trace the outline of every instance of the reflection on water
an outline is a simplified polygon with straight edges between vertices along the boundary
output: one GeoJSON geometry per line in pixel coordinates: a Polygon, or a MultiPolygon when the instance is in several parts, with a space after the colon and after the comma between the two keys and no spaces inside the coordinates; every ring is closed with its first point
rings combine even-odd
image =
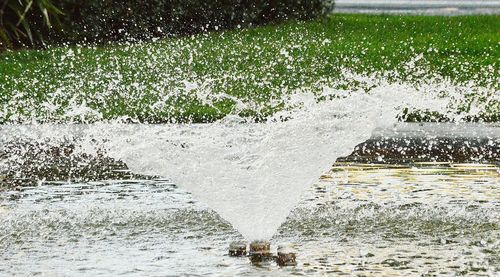
{"type": "Polygon", "coordinates": [[[277,241],[284,240],[292,234],[297,238],[301,238],[299,245],[302,254],[299,258],[304,270],[309,269],[324,273],[340,273],[365,275],[378,274],[410,275],[471,273],[481,275],[492,275],[500,269],[500,169],[497,165],[484,165],[420,163],[411,166],[395,165],[371,165],[339,163],[312,188],[312,192],[300,204],[281,228],[277,241]]]}
{"type": "Polygon", "coordinates": [[[392,275],[451,274],[496,275],[500,270],[500,166],[494,165],[437,164],[378,165],[339,163],[315,185],[308,192],[273,239],[274,246],[281,243],[292,243],[298,251],[298,266],[282,269],[274,265],[252,266],[246,258],[232,258],[226,255],[229,242],[242,239],[240,235],[216,214],[192,198],[189,194],[167,180],[140,180],[95,182],[82,184],[46,183],[14,190],[0,192],[0,275],[35,273],[73,275],[106,275],[113,274],[136,275],[223,274],[257,275],[293,273],[306,276],[319,274],[354,275],[392,275]]]}

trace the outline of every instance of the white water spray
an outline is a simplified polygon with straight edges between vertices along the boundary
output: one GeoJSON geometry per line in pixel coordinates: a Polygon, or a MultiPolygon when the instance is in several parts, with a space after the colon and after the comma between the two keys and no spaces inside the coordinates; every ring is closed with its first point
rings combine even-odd
{"type": "Polygon", "coordinates": [[[435,110],[445,111],[450,99],[440,99],[428,86],[424,92],[410,85],[382,83],[368,93],[361,91],[342,91],[324,88],[324,94],[338,96],[331,100],[318,102],[312,93],[302,92],[289,96],[288,104],[297,108],[276,114],[265,123],[248,123],[239,117],[229,116],[220,121],[209,124],[185,124],[151,125],[97,123],[90,125],[60,125],[16,126],[4,127],[0,137],[4,141],[17,136],[38,140],[47,138],[53,140],[73,138],[80,142],[81,149],[90,152],[98,148],[105,148],[111,157],[122,160],[136,173],[164,176],[192,192],[195,198],[205,203],[233,225],[247,239],[270,239],[300,199],[302,192],[316,181],[320,175],[328,170],[337,157],[349,154],[356,145],[369,138],[373,130],[378,127],[389,127],[394,123],[401,107],[410,107],[420,109],[431,107],[435,110]]]}

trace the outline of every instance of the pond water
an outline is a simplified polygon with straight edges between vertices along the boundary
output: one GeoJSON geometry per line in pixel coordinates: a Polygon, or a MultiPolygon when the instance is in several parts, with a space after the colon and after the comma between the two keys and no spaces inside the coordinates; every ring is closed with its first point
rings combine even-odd
{"type": "Polygon", "coordinates": [[[407,165],[379,165],[338,163],[314,185],[310,187],[271,241],[274,247],[280,244],[292,244],[298,253],[296,267],[280,268],[273,263],[254,265],[246,258],[235,258],[227,256],[228,246],[231,241],[244,239],[229,224],[203,204],[197,201],[187,192],[166,179],[89,182],[85,183],[48,182],[0,192],[0,275],[24,275],[28,273],[54,275],[172,275],[279,275],[288,274],[308,276],[325,274],[348,275],[374,275],[466,274],[492,276],[500,273],[500,169],[498,165],[474,164],[427,163],[407,165]]]}

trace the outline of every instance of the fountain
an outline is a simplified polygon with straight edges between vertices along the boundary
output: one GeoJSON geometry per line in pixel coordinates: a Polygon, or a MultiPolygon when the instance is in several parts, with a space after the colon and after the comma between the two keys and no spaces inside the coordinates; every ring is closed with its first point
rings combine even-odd
{"type": "MultiPolygon", "coordinates": [[[[166,190],[173,183],[189,191],[194,198],[207,205],[194,212],[217,226],[224,226],[207,210],[213,210],[243,236],[233,238],[253,243],[247,248],[247,243],[240,241],[229,245],[229,256],[239,257],[248,255],[253,264],[275,264],[285,267],[298,265],[297,260],[301,254],[289,247],[279,247],[274,256],[269,242],[280,227],[291,233],[296,232],[281,224],[290,216],[293,222],[317,227],[318,222],[310,223],[309,215],[327,216],[321,211],[290,214],[302,198],[306,190],[328,171],[335,160],[365,162],[369,159],[390,163],[396,157],[425,157],[428,153],[406,151],[426,139],[436,148],[426,148],[432,154],[447,137],[469,143],[479,151],[473,155],[479,156],[481,146],[487,152],[498,145],[498,128],[478,125],[464,127],[454,124],[448,124],[419,126],[397,123],[397,115],[403,106],[418,109],[432,108],[445,114],[451,99],[438,97],[441,85],[425,87],[424,91],[416,87],[379,81],[370,93],[359,91],[345,91],[325,88],[322,94],[338,96],[326,101],[317,101],[318,96],[307,92],[298,92],[287,99],[290,109],[277,113],[261,123],[249,122],[235,115],[231,115],[217,122],[205,124],[131,124],[107,122],[81,124],[2,125],[0,131],[0,141],[5,143],[27,142],[13,155],[6,157],[10,165],[26,166],[37,157],[50,157],[49,162],[68,163],[91,171],[100,161],[119,175],[95,175],[117,177],[123,172],[128,176],[162,176],[161,182],[168,178],[166,190]],[[64,158],[59,161],[50,156],[55,153],[64,158]],[[387,149],[403,149],[403,152],[393,153],[387,149]],[[370,156],[372,152],[383,153],[377,157],[370,156]],[[483,142],[476,145],[474,138],[483,142]],[[34,145],[43,149],[39,152],[34,145]],[[26,154],[33,151],[35,156],[26,154]]],[[[116,208],[121,212],[115,214],[114,208],[106,206],[105,211],[81,210],[81,206],[76,205],[78,212],[87,215],[88,220],[73,216],[70,225],[82,226],[106,224],[110,218],[114,221],[145,221],[147,226],[156,217],[162,219],[155,226],[164,226],[162,206],[169,205],[168,199],[159,198],[152,206],[146,205],[139,210],[137,218],[128,206],[116,208]],[[153,213],[153,219],[147,217],[153,213]]],[[[49,213],[56,218],[42,218],[40,224],[49,226],[65,224],[67,211],[60,216],[57,211],[49,213]]],[[[1,213],[18,218],[39,218],[38,211],[27,210],[26,215],[3,208],[1,213]]],[[[464,148],[452,146],[446,155],[462,154],[464,148]]],[[[63,178],[54,181],[60,181],[71,177],[74,170],[61,171],[63,178]]],[[[349,210],[336,221],[354,217],[349,210]]],[[[172,222],[182,221],[184,214],[178,216],[174,213],[172,222]]],[[[224,249],[227,254],[228,241],[224,239],[224,249]]],[[[465,212],[459,211],[458,215],[470,216],[465,212]]],[[[362,214],[361,221],[371,219],[362,214]]],[[[495,220],[485,216],[487,222],[495,220]]],[[[16,223],[10,229],[16,230],[16,223]]],[[[11,236],[3,233],[3,238],[11,236]]]]}
{"type": "Polygon", "coordinates": [[[208,124],[183,124],[141,125],[97,123],[89,125],[19,125],[3,126],[0,136],[3,142],[19,138],[40,141],[76,141],[79,151],[96,154],[104,149],[108,156],[124,162],[134,172],[142,174],[167,177],[188,190],[198,199],[205,203],[233,225],[248,241],[270,239],[300,199],[304,190],[313,184],[321,174],[327,171],[337,157],[347,156],[356,145],[369,139],[374,129],[392,126],[397,120],[398,106],[411,106],[418,109],[431,106],[442,110],[448,103],[446,99],[437,98],[430,89],[425,93],[411,86],[392,85],[387,83],[375,88],[369,93],[341,91],[325,88],[323,94],[339,96],[331,101],[317,101],[317,95],[305,92],[287,96],[289,105],[297,108],[275,114],[264,123],[248,123],[236,116],[229,116],[217,122],[208,124]]]}
{"type": "MultiPolygon", "coordinates": [[[[498,16],[441,17],[340,15],[334,14],[315,19],[299,11],[276,1],[244,2],[203,14],[188,1],[151,1],[145,11],[159,10],[161,16],[140,16],[142,10],[119,6],[94,4],[110,12],[86,17],[78,6],[60,18],[81,22],[89,42],[105,40],[107,32],[127,40],[114,45],[66,45],[61,32],[62,46],[0,52],[0,275],[19,275],[190,275],[256,276],[269,275],[383,275],[497,275],[500,270],[500,128],[499,122],[500,98],[498,91],[498,32],[494,32],[498,16]],[[172,35],[187,27],[184,36],[142,42],[128,39],[128,27],[153,34],[172,35]],[[206,25],[183,12],[192,10],[194,15],[214,17],[206,25]],[[260,20],[277,17],[276,24],[253,28],[260,20]],[[150,20],[173,24],[172,30],[153,26],[150,20]],[[301,13],[290,22],[280,9],[301,13]],[[181,28],[174,27],[181,18],[191,23],[181,28]],[[242,12],[249,20],[233,16],[242,12]],[[120,13],[133,21],[118,19],[120,13]]],[[[336,1],[340,9],[371,13],[376,11],[439,14],[499,13],[499,4],[433,3],[382,4],[347,0],[336,1]]],[[[44,9],[38,1],[16,1],[26,6],[20,20],[48,21],[57,8],[44,9]],[[44,16],[31,13],[39,7],[44,16]]],[[[12,10],[9,0],[0,10],[0,29],[16,15],[2,12],[12,10]]],[[[77,22],[68,23],[68,38],[78,40],[77,22]]],[[[18,30],[41,27],[16,20],[10,24],[18,30]]],[[[319,16],[335,1],[327,0],[328,6],[313,6],[319,16]]],[[[40,32],[59,37],[57,28],[40,32]]],[[[15,32],[21,46],[23,32],[15,32]]]]}

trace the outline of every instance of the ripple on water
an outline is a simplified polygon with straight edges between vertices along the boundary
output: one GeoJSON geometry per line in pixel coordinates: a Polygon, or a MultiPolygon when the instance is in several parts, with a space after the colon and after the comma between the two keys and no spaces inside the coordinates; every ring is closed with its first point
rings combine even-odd
{"type": "Polygon", "coordinates": [[[105,275],[114,274],[133,275],[232,274],[249,275],[277,274],[310,275],[396,275],[451,274],[496,275],[500,269],[500,180],[497,165],[417,164],[411,166],[343,164],[339,163],[304,195],[303,199],[287,219],[273,239],[273,244],[290,243],[298,250],[298,266],[290,268],[280,268],[273,264],[251,266],[248,260],[228,257],[226,253],[230,241],[243,239],[226,221],[167,180],[104,181],[79,184],[59,182],[0,192],[0,273],[10,275],[30,272],[36,274],[74,274],[105,275]]]}

